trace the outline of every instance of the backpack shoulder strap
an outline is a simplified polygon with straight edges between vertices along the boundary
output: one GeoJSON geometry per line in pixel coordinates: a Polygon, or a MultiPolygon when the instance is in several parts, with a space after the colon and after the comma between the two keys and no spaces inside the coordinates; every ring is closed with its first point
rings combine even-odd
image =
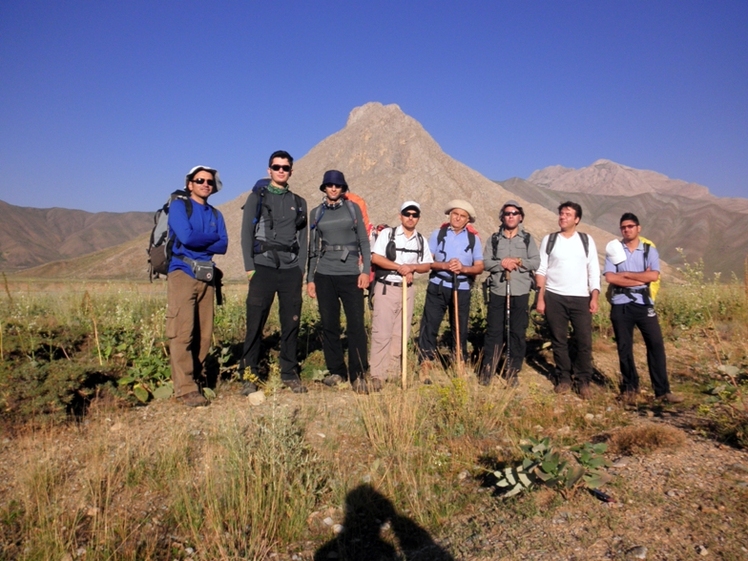
{"type": "Polygon", "coordinates": [[[353,229],[357,232],[358,226],[358,221],[354,207],[355,203],[346,198],[344,200],[344,204],[347,208],[350,214],[353,221],[353,229]]]}
{"type": "Polygon", "coordinates": [[[314,220],[310,226],[310,230],[315,230],[319,222],[324,215],[325,207],[324,203],[316,207],[314,220]]]}
{"type": "Polygon", "coordinates": [[[437,248],[441,243],[442,247],[445,243],[445,241],[448,229],[448,225],[443,225],[445,226],[440,227],[439,232],[438,231],[436,242],[437,240],[437,248]]]}
{"type": "Polygon", "coordinates": [[[531,239],[531,236],[529,232],[523,231],[523,240],[527,249],[525,250],[529,252],[529,248],[531,239]]]}
{"type": "Polygon", "coordinates": [[[559,232],[554,232],[549,235],[548,241],[546,247],[546,255],[550,255],[556,242],[557,237],[559,232]]]}
{"type": "Polygon", "coordinates": [[[497,258],[498,244],[502,229],[500,228],[499,232],[494,232],[491,237],[492,252],[492,256],[495,261],[497,258]]]}
{"type": "Polygon", "coordinates": [[[264,198],[267,191],[267,186],[262,186],[257,189],[256,193],[258,198],[256,209],[255,216],[252,223],[256,226],[261,218],[262,212],[262,207],[264,202],[264,198]]]}
{"type": "Polygon", "coordinates": [[[651,247],[650,243],[645,242],[644,245],[643,255],[644,269],[646,270],[648,266],[648,261],[649,251],[651,247]]]}
{"type": "Polygon", "coordinates": [[[578,232],[582,242],[585,252],[585,256],[589,258],[589,238],[587,234],[582,232],[578,232]]]}

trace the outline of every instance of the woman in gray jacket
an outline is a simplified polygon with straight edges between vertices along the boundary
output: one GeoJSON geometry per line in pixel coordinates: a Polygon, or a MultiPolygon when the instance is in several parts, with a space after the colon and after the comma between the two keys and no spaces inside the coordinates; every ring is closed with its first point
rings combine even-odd
{"type": "Polygon", "coordinates": [[[368,368],[367,357],[367,339],[364,324],[364,289],[368,288],[371,263],[370,245],[360,206],[344,197],[348,187],[343,173],[336,170],[327,170],[319,189],[325,193],[322,204],[311,211],[310,220],[309,260],[307,278],[307,291],[309,296],[318,300],[323,336],[323,350],[329,374],[324,380],[324,384],[332,386],[349,380],[355,392],[363,393],[367,391],[364,375],[368,368]],[[341,334],[340,311],[341,301],[345,312],[348,343],[348,368],[345,363],[341,334]]]}

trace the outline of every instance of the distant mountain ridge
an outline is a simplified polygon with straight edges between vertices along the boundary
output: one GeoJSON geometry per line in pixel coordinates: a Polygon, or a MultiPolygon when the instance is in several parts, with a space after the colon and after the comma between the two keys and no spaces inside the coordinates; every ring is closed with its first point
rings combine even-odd
{"type": "Polygon", "coordinates": [[[54,261],[78,257],[126,242],[151,230],[153,223],[153,213],[135,212],[116,213],[108,212],[92,213],[83,211],[58,208],[41,209],[16,206],[0,201],[0,271],[10,272],[37,266],[54,261]]]}
{"type": "MultiPolygon", "coordinates": [[[[748,226],[743,208],[748,212],[748,199],[717,199],[701,186],[670,180],[661,174],[629,168],[604,159],[581,171],[554,166],[532,173],[542,185],[516,178],[500,182],[490,180],[444,153],[438,144],[415,119],[403,113],[398,106],[373,102],[353,109],[344,128],[323,140],[295,162],[291,189],[306,198],[311,210],[321,202],[320,181],[325,170],[334,169],[343,171],[352,191],[365,198],[372,222],[397,224],[399,204],[408,199],[419,201],[424,209],[418,230],[427,236],[446,219],[444,209],[449,201],[456,198],[466,199],[475,206],[478,217],[476,225],[485,242],[499,226],[499,210],[507,199],[517,199],[526,211],[525,227],[538,239],[557,229],[557,206],[561,199],[571,198],[582,204],[585,216],[579,229],[593,235],[600,253],[610,239],[618,236],[618,219],[625,210],[636,212],[662,252],[665,261],[678,259],[674,247],[685,247],[688,260],[702,258],[717,270],[742,272],[742,267],[732,267],[745,257],[745,246],[734,241],[747,239],[748,226]],[[599,183],[606,178],[613,184],[610,193],[601,195],[606,186],[599,183]],[[694,196],[675,195],[673,191],[690,193],[694,196]],[[565,191],[558,187],[570,185],[575,188],[565,191]],[[721,252],[725,261],[714,260],[721,252]]],[[[145,212],[149,222],[142,235],[126,243],[85,256],[24,271],[31,276],[78,278],[147,278],[145,252],[151,216],[145,212]]],[[[240,236],[243,207],[252,184],[243,194],[218,207],[224,215],[229,235],[229,248],[226,256],[217,256],[216,261],[230,279],[245,279],[240,236]]],[[[255,162],[258,178],[265,176],[267,155],[258,155],[255,162]]]]}
{"type": "Polygon", "coordinates": [[[599,159],[589,166],[577,169],[554,165],[533,172],[527,180],[530,183],[556,191],[613,196],[632,196],[650,193],[651,194],[670,195],[694,199],[703,199],[708,200],[720,206],[748,214],[748,199],[740,198],[722,198],[712,195],[706,186],[670,178],[658,172],[636,169],[605,159],[599,159]]]}
{"type": "Polygon", "coordinates": [[[682,249],[687,261],[693,263],[703,258],[705,272],[710,275],[715,272],[721,272],[727,279],[732,271],[741,279],[744,274],[743,263],[748,253],[748,216],[736,204],[726,204],[724,199],[714,202],[705,197],[695,198],[652,192],[629,196],[598,195],[586,192],[555,191],[518,178],[498,182],[506,189],[527,200],[554,211],[562,200],[573,200],[583,207],[583,220],[619,237],[619,219],[624,212],[634,212],[642,223],[642,234],[654,241],[663,260],[674,266],[683,265],[683,258],[677,249],[682,249]]]}

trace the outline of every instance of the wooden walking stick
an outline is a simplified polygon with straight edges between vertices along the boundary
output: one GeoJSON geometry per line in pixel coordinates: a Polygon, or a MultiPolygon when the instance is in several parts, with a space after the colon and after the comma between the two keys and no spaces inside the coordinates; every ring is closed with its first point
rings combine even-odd
{"type": "Polygon", "coordinates": [[[458,373],[462,373],[462,357],[460,337],[459,318],[459,310],[457,286],[457,273],[453,273],[453,303],[454,307],[455,329],[454,333],[455,335],[455,348],[457,360],[458,373]]]}
{"type": "Polygon", "coordinates": [[[404,275],[402,278],[402,307],[401,312],[402,316],[401,331],[401,357],[402,379],[402,388],[406,390],[407,384],[407,361],[408,339],[409,336],[407,306],[407,292],[408,288],[406,278],[404,275]]]}

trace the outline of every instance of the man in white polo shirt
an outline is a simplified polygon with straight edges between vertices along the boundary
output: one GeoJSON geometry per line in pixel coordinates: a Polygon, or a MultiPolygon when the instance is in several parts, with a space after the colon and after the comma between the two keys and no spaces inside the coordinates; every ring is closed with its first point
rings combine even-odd
{"type": "Polygon", "coordinates": [[[401,205],[400,216],[401,225],[396,228],[386,228],[380,232],[372,249],[372,263],[375,267],[375,281],[373,289],[373,307],[371,345],[369,364],[371,379],[371,390],[376,391],[381,390],[385,381],[396,374],[401,357],[402,333],[402,283],[407,282],[407,315],[406,326],[411,324],[414,306],[414,289],[412,285],[414,273],[429,273],[433,258],[428,245],[421,234],[415,230],[420,217],[421,207],[416,201],[407,201],[401,205]]]}
{"type": "Polygon", "coordinates": [[[558,207],[558,222],[560,231],[548,235],[543,238],[540,249],[541,262],[536,274],[538,290],[537,311],[546,316],[551,336],[552,347],[558,378],[555,389],[556,393],[565,393],[571,390],[573,377],[580,396],[585,399],[591,397],[590,382],[593,374],[592,359],[592,315],[598,311],[598,300],[600,289],[600,268],[595,243],[591,236],[577,231],[577,227],[582,217],[582,207],[578,204],[567,200],[558,207]],[[577,352],[572,369],[568,345],[568,328],[570,322],[573,329],[573,336],[577,352]]]}

